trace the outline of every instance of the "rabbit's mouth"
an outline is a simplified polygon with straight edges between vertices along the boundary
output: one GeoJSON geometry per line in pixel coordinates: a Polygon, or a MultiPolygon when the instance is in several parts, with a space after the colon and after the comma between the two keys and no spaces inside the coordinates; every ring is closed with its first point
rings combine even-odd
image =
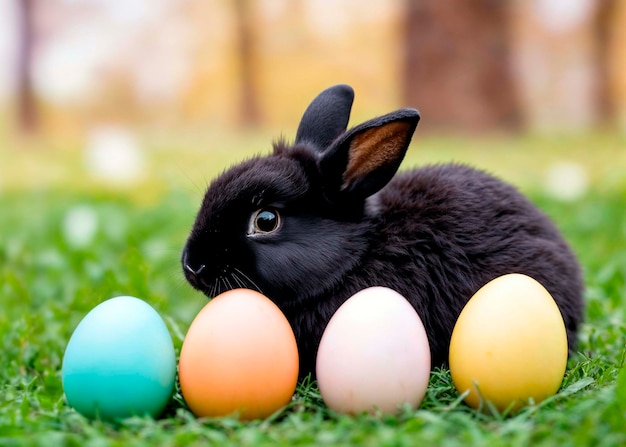
{"type": "Polygon", "coordinates": [[[231,264],[225,264],[217,267],[208,265],[201,260],[195,260],[187,246],[184,248],[181,261],[184,275],[188,282],[196,289],[200,291],[210,298],[214,297],[229,290],[240,288],[252,289],[262,293],[262,291],[255,281],[241,269],[231,264]]]}

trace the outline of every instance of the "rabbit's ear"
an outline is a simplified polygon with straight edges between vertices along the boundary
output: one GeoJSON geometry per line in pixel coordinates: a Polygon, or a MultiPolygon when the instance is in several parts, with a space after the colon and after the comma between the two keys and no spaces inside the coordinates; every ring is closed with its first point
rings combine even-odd
{"type": "Polygon", "coordinates": [[[395,174],[403,159],[421,115],[416,109],[406,108],[391,113],[368,121],[348,131],[323,153],[320,160],[320,170],[327,188],[327,193],[331,197],[335,195],[339,198],[358,198],[363,199],[375,193],[388,183],[395,174]]]}
{"type": "Polygon", "coordinates": [[[306,142],[312,144],[321,150],[325,149],[340,135],[346,130],[354,97],[354,91],[349,85],[341,84],[329,88],[323,91],[313,100],[304,113],[298,128],[296,136],[296,143],[301,143],[306,142]]]}

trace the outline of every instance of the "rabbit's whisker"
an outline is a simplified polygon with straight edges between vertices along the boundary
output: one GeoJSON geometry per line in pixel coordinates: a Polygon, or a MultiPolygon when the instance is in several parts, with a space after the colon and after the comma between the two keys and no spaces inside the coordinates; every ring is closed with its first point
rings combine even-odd
{"type": "Polygon", "coordinates": [[[257,291],[262,294],[261,288],[247,275],[241,270],[237,268],[235,268],[235,272],[243,277],[244,280],[257,291]]]}
{"type": "Polygon", "coordinates": [[[217,293],[218,288],[219,278],[216,277],[211,289],[211,297],[215,297],[217,293]]]}
{"type": "Polygon", "coordinates": [[[215,297],[216,296],[220,293],[221,287],[221,278],[217,277],[215,283],[213,296],[215,297]]]}
{"type": "Polygon", "coordinates": [[[231,276],[234,281],[239,288],[246,288],[246,285],[244,281],[238,276],[236,271],[235,271],[231,273],[231,276]]]}
{"type": "Polygon", "coordinates": [[[232,285],[227,276],[225,276],[223,277],[224,283],[227,287],[227,290],[229,290],[233,289],[232,285]]]}

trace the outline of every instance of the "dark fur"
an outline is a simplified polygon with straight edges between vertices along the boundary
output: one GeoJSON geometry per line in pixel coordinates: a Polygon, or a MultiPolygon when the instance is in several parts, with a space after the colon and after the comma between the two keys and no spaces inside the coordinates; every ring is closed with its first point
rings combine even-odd
{"type": "Polygon", "coordinates": [[[359,290],[372,286],[387,286],[406,297],[424,321],[430,344],[433,367],[446,363],[451,332],[464,304],[482,285],[501,275],[514,272],[527,274],[542,283],[558,303],[566,325],[570,352],[575,345],[577,328],[583,316],[582,285],[579,265],[564,239],[549,219],[514,188],[483,172],[458,164],[429,166],[395,175],[420,115],[414,109],[404,109],[367,122],[345,133],[352,97],[348,86],[335,86],[321,93],[304,114],[295,145],[276,143],[273,154],[245,161],[220,175],[208,189],[183,253],[183,270],[190,283],[210,297],[237,286],[258,289],[278,305],[290,321],[298,342],[302,376],[315,372],[315,358],[320,338],[331,316],[344,301],[359,290]],[[374,172],[349,179],[345,173],[355,141],[368,140],[370,130],[376,139],[388,123],[397,123],[401,130],[390,137],[400,159],[388,161],[374,172]],[[277,209],[283,223],[277,232],[252,237],[247,234],[251,215],[261,208],[277,209]]]}

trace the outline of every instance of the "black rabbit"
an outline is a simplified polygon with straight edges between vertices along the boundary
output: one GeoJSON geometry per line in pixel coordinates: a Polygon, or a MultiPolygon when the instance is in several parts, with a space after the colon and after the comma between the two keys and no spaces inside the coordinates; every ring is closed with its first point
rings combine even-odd
{"type": "Polygon", "coordinates": [[[348,85],[338,85],[321,92],[304,113],[293,145],[277,142],[272,154],[250,159],[224,172],[209,186],[182,255],[183,272],[192,286],[211,297],[232,288],[243,287],[260,290],[280,307],[292,325],[300,350],[300,375],[315,374],[315,358],[320,339],[329,319],[343,302],[359,290],[372,286],[386,286],[405,296],[423,320],[429,339],[433,366],[446,364],[452,329],[466,302],[482,285],[501,275],[514,272],[526,274],[541,282],[554,297],[564,318],[571,353],[583,311],[581,272],[577,260],[553,223],[515,188],[483,172],[458,164],[434,165],[396,174],[421,115],[414,109],[402,109],[371,120],[346,131],[354,93],[348,85]]]}

